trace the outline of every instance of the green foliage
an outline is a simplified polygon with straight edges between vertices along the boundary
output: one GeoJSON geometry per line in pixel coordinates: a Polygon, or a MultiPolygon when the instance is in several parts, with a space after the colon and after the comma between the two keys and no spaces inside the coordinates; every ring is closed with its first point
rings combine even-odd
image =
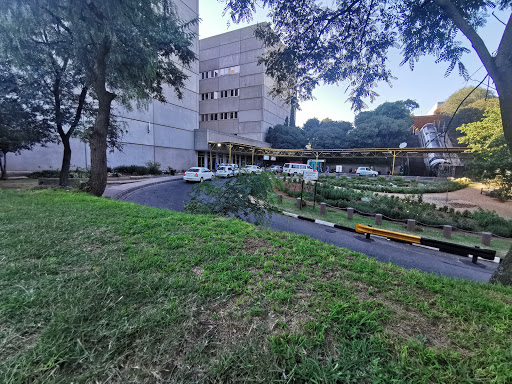
{"type": "Polygon", "coordinates": [[[398,147],[400,143],[405,142],[412,136],[411,127],[413,124],[411,117],[412,110],[419,107],[417,103],[411,100],[391,102],[383,103],[373,111],[359,113],[355,118],[355,129],[350,132],[351,139],[355,147],[364,148],[394,148],[398,147]]]}
{"type": "Polygon", "coordinates": [[[28,150],[33,148],[36,144],[49,142],[51,138],[47,121],[41,113],[42,109],[38,103],[32,99],[32,94],[22,89],[23,84],[25,79],[23,75],[13,72],[7,62],[0,61],[0,152],[3,156],[0,159],[0,171],[1,177],[5,177],[6,171],[6,157],[7,153],[18,153],[23,150],[28,150]]]}
{"type": "Polygon", "coordinates": [[[269,127],[266,137],[266,141],[270,143],[273,148],[284,148],[288,149],[293,148],[304,148],[307,143],[305,135],[303,130],[294,126],[290,126],[286,125],[277,125],[273,127],[269,127]]]}
{"type": "Polygon", "coordinates": [[[464,87],[451,95],[444,103],[441,109],[442,114],[451,117],[459,106],[462,103],[459,110],[460,111],[466,108],[476,108],[485,111],[491,102],[492,99],[497,97],[494,92],[483,88],[478,88],[473,91],[474,87],[464,87]],[[461,102],[467,97],[467,98],[463,103],[461,102]]]}
{"type": "Polygon", "coordinates": [[[333,121],[329,119],[324,119],[316,128],[305,130],[307,135],[308,141],[310,142],[313,149],[320,149],[343,148],[352,147],[353,143],[350,139],[350,132],[352,131],[353,127],[351,123],[343,121],[333,121]]]}
{"type": "MultiPolygon", "coordinates": [[[[422,195],[407,195],[403,198],[381,195],[364,191],[365,186],[369,190],[377,189],[375,185],[364,186],[363,180],[353,184],[342,180],[340,182],[332,181],[317,186],[317,202],[324,202],[330,205],[341,208],[351,207],[362,213],[374,214],[379,213],[389,218],[398,220],[413,219],[428,225],[451,225],[457,228],[472,231],[486,231],[504,237],[512,237],[512,220],[505,219],[492,212],[483,210],[460,212],[448,207],[437,208],[435,204],[423,202],[422,195]]],[[[285,182],[282,190],[293,197],[299,197],[301,192],[285,182]]],[[[442,191],[441,187],[456,187],[450,183],[440,183],[438,192],[442,191]]],[[[312,200],[313,192],[305,192],[304,199],[312,200]]],[[[394,187],[392,191],[398,192],[394,187]]]]}
{"type": "Polygon", "coordinates": [[[330,186],[334,186],[348,188],[352,188],[363,191],[394,193],[405,194],[418,194],[444,192],[454,191],[467,187],[467,184],[449,180],[445,181],[427,181],[405,180],[404,178],[396,177],[390,179],[380,176],[374,179],[366,178],[351,178],[343,176],[334,178],[332,177],[321,175],[318,180],[330,186]]]}
{"type": "Polygon", "coordinates": [[[261,223],[275,210],[272,204],[273,194],[272,183],[271,179],[267,173],[241,174],[221,184],[209,183],[202,183],[195,186],[192,193],[190,202],[186,204],[185,209],[186,212],[198,214],[210,214],[229,217],[233,216],[237,218],[254,218],[256,223],[261,223]]]}
{"type": "Polygon", "coordinates": [[[161,163],[157,162],[148,161],[146,164],[147,167],[150,174],[158,175],[162,174],[162,171],[160,169],[161,163]]]}
{"type": "Polygon", "coordinates": [[[160,169],[160,163],[147,162],[145,166],[132,165],[126,166],[120,166],[116,167],[111,171],[123,174],[144,176],[142,175],[159,175],[163,173],[160,169]]]}
{"type": "MultiPolygon", "coordinates": [[[[60,170],[41,170],[43,171],[38,171],[30,173],[30,174],[26,177],[35,179],[44,178],[59,178],[60,176],[60,170]]],[[[88,178],[90,175],[89,171],[84,169],[76,168],[75,170],[70,172],[69,174],[69,178],[88,178]]]]}
{"type": "MultiPolygon", "coordinates": [[[[262,24],[256,33],[266,45],[275,48],[267,51],[262,60],[267,65],[267,72],[276,79],[276,88],[286,89],[286,73],[294,75],[300,99],[310,99],[314,88],[321,83],[334,84],[346,81],[351,91],[349,99],[357,112],[366,106],[362,98],[369,98],[372,102],[376,96],[375,85],[379,82],[391,83],[393,76],[387,66],[388,50],[400,46],[404,64],[408,63],[412,69],[421,55],[435,55],[438,62],[448,62],[447,74],[457,67],[460,75],[469,76],[462,62],[462,56],[470,51],[458,41],[458,32],[463,19],[472,32],[483,26],[495,6],[505,10],[511,1],[459,1],[452,7],[452,2],[403,0],[395,2],[390,7],[387,1],[343,0],[320,6],[315,1],[245,0],[227,1],[226,10],[235,22],[250,20],[257,6],[266,6],[272,24],[262,24]]],[[[497,56],[507,59],[511,47],[500,46],[497,56]]],[[[491,56],[474,43],[481,57],[491,56]]]]}
{"type": "Polygon", "coordinates": [[[476,154],[474,160],[470,162],[467,168],[470,177],[487,182],[497,188],[496,195],[501,198],[507,199],[512,197],[512,175],[510,170],[512,169],[512,158],[503,134],[503,129],[499,105],[496,105],[486,111],[482,121],[461,126],[458,130],[464,134],[458,141],[465,144],[476,154]]]}

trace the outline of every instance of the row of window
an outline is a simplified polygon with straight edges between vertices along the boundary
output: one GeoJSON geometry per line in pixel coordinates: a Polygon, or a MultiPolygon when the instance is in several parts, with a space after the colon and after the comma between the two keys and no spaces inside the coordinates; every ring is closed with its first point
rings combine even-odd
{"type": "Polygon", "coordinates": [[[207,114],[202,114],[201,117],[201,121],[213,121],[220,120],[237,119],[238,117],[238,112],[223,112],[219,113],[207,114]]]}
{"type": "Polygon", "coordinates": [[[219,97],[219,92],[220,94],[220,98],[235,97],[239,96],[239,89],[233,89],[229,90],[226,90],[218,92],[214,92],[204,93],[201,94],[201,100],[209,100],[218,99],[219,97]]]}
{"type": "Polygon", "coordinates": [[[239,65],[225,68],[217,69],[209,71],[201,72],[201,79],[206,79],[211,78],[228,75],[238,74],[240,71],[240,66],[239,65]]]}

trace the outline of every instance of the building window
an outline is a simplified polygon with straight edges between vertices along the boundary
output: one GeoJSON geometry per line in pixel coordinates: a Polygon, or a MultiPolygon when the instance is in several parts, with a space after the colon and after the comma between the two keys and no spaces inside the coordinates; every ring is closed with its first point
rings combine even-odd
{"type": "Polygon", "coordinates": [[[201,117],[201,121],[208,121],[208,115],[206,114],[202,114],[201,117]]]}
{"type": "Polygon", "coordinates": [[[230,67],[230,74],[236,74],[240,72],[240,66],[232,66],[234,67],[230,67]]]}
{"type": "Polygon", "coordinates": [[[234,89],[234,95],[235,97],[239,96],[239,89],[237,88],[238,89],[234,89]]]}
{"type": "Polygon", "coordinates": [[[213,121],[218,119],[218,114],[214,113],[216,114],[211,114],[210,116],[210,120],[213,121]]]}

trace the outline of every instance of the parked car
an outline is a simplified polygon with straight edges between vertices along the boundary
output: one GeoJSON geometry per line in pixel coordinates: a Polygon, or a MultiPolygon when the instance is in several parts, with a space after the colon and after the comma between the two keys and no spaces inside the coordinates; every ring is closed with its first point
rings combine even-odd
{"type": "Polygon", "coordinates": [[[239,174],[240,170],[239,166],[237,165],[239,164],[228,164],[222,163],[221,166],[225,166],[230,167],[233,169],[234,175],[235,175],[239,174]]]}
{"type": "Polygon", "coordinates": [[[275,166],[270,167],[270,171],[273,173],[281,173],[283,172],[283,168],[282,167],[278,165],[273,165],[275,166]]]}
{"type": "Polygon", "coordinates": [[[213,177],[213,172],[206,168],[198,167],[193,167],[186,171],[183,178],[186,182],[195,181],[202,182],[205,180],[211,180],[213,177]]]}
{"type": "Polygon", "coordinates": [[[226,178],[236,176],[234,175],[238,174],[238,170],[236,170],[231,166],[221,166],[217,169],[216,176],[219,177],[224,177],[226,178]]]}
{"type": "Polygon", "coordinates": [[[248,165],[242,169],[243,174],[244,173],[249,173],[247,174],[254,173],[261,173],[262,171],[261,167],[260,167],[256,165],[248,165]]]}
{"type": "Polygon", "coordinates": [[[306,164],[289,163],[285,163],[283,169],[283,175],[296,176],[302,175],[303,174],[305,170],[314,170],[312,167],[306,164]]]}
{"type": "Polygon", "coordinates": [[[376,177],[378,176],[378,172],[371,169],[372,168],[366,167],[358,167],[356,171],[356,174],[359,176],[371,176],[376,177]]]}

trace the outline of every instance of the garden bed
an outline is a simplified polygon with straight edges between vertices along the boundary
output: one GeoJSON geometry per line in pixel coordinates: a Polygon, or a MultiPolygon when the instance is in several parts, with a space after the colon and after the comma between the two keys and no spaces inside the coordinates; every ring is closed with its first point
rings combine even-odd
{"type": "MultiPolygon", "coordinates": [[[[501,237],[512,237],[512,220],[508,220],[493,212],[480,209],[472,212],[468,210],[457,211],[452,207],[444,206],[438,207],[432,203],[424,202],[421,195],[408,195],[403,198],[395,196],[389,196],[376,193],[361,191],[318,183],[316,201],[323,202],[335,207],[342,208],[350,207],[362,213],[373,215],[379,213],[390,219],[399,220],[414,219],[419,222],[427,225],[436,226],[449,225],[464,230],[478,232],[490,232],[501,237]]],[[[290,182],[292,179],[282,180],[277,178],[274,182],[276,188],[294,197],[301,197],[300,182],[290,182]]],[[[302,195],[305,200],[313,200],[313,185],[309,184],[302,195]]]]}

